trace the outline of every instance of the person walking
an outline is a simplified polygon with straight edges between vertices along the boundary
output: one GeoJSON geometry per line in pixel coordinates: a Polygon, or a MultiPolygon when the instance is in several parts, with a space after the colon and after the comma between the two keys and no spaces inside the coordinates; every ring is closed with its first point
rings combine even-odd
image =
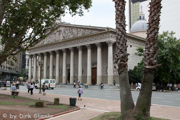
{"type": "Polygon", "coordinates": [[[76,88],[76,83],[74,79],[74,88],[76,88]]]}
{"type": "Polygon", "coordinates": [[[42,87],[43,91],[43,95],[46,95],[45,90],[46,87],[44,82],[42,87]]]}
{"type": "Polygon", "coordinates": [[[77,92],[79,96],[78,100],[82,100],[81,95],[82,93],[83,95],[83,91],[81,86],[79,86],[78,91],[79,92],[77,92]]]}
{"type": "Polygon", "coordinates": [[[116,83],[115,79],[113,83],[114,85],[114,87],[116,83]]]}
{"type": "Polygon", "coordinates": [[[104,84],[102,82],[100,85],[101,89],[103,89],[104,84]]]}
{"type": "Polygon", "coordinates": [[[31,94],[32,95],[33,94],[33,90],[34,86],[32,82],[30,86],[31,94]]]}

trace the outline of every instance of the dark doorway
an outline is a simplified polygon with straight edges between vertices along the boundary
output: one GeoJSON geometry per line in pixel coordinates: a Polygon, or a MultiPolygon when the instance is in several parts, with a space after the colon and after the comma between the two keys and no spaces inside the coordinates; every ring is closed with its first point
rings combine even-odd
{"type": "Polygon", "coordinates": [[[97,81],[97,68],[92,68],[92,85],[96,85],[97,81]]]}
{"type": "Polygon", "coordinates": [[[68,79],[66,80],[70,81],[70,69],[68,69],[68,79]]]}

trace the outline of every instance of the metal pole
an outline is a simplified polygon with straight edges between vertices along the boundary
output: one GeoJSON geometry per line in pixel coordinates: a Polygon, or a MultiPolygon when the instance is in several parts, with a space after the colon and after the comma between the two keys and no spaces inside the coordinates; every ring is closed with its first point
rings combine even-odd
{"type": "Polygon", "coordinates": [[[39,94],[41,94],[41,73],[42,65],[40,65],[40,85],[39,94]]]}

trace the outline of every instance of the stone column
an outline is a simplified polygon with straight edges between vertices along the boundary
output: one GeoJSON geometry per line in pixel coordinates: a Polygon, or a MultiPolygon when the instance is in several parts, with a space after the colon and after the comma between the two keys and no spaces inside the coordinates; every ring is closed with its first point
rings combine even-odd
{"type": "Polygon", "coordinates": [[[80,82],[81,84],[82,82],[82,47],[80,45],[78,48],[79,52],[78,53],[78,79],[80,82]]]}
{"type": "Polygon", "coordinates": [[[33,56],[29,55],[29,73],[28,77],[29,83],[31,81],[32,71],[32,57],[33,56]]]}
{"type": "Polygon", "coordinates": [[[74,80],[74,48],[70,48],[70,84],[73,84],[74,80]]]}
{"type": "Polygon", "coordinates": [[[101,55],[102,57],[101,50],[101,43],[96,43],[97,47],[97,85],[100,85],[102,81],[102,58],[101,55]]]}
{"type": "Polygon", "coordinates": [[[50,75],[49,73],[50,78],[48,79],[53,79],[53,51],[51,51],[50,54],[50,75]]]}
{"type": "MultiPolygon", "coordinates": [[[[29,58],[26,56],[26,67],[25,68],[28,69],[28,60],[29,58]]],[[[26,54],[27,55],[27,54],[26,54]]]]}
{"type": "Polygon", "coordinates": [[[109,85],[113,85],[113,43],[115,42],[111,41],[107,41],[108,47],[108,83],[109,85]]]}
{"type": "MultiPolygon", "coordinates": [[[[40,71],[41,73],[40,69],[39,62],[38,65],[38,80],[40,80],[40,71]]],[[[38,62],[41,61],[41,56],[42,58],[41,54],[38,54],[38,62]]]]}
{"type": "Polygon", "coordinates": [[[36,70],[37,64],[37,55],[35,53],[33,56],[34,61],[34,65],[33,68],[34,66],[33,77],[33,81],[36,82],[37,78],[37,68],[36,70]]]}
{"type": "Polygon", "coordinates": [[[63,79],[62,83],[65,84],[67,79],[66,74],[66,49],[63,49],[63,79]]]}
{"type": "Polygon", "coordinates": [[[61,51],[57,50],[56,53],[56,83],[60,83],[59,78],[59,65],[60,59],[59,61],[60,57],[59,59],[59,52],[61,51]]]}
{"type": "Polygon", "coordinates": [[[44,79],[47,79],[47,53],[45,51],[44,56],[44,79]]]}
{"type": "Polygon", "coordinates": [[[87,84],[89,84],[90,86],[91,82],[91,71],[92,73],[91,66],[91,46],[90,45],[86,45],[87,47],[87,84]]]}

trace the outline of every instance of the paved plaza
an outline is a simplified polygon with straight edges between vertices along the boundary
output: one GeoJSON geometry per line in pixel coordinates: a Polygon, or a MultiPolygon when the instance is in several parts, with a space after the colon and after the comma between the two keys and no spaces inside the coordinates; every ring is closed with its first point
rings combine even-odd
{"type": "MultiPolygon", "coordinates": [[[[88,120],[97,116],[103,113],[113,111],[115,112],[120,111],[120,101],[118,100],[99,99],[95,98],[91,98],[83,97],[83,100],[81,101],[77,101],[76,104],[78,106],[81,108],[79,111],[76,111],[71,113],[58,116],[54,118],[50,118],[49,120],[88,120]]],[[[180,111],[180,107],[176,107],[160,105],[156,105],[152,104],[151,109],[151,116],[160,118],[164,118],[174,120],[180,120],[180,116],[179,111],[180,111]]],[[[36,89],[33,95],[29,95],[26,90],[19,90],[20,92],[19,96],[21,96],[36,99],[47,100],[52,102],[54,99],[55,98],[60,98],[60,103],[67,104],[69,104],[69,98],[75,96],[69,95],[64,95],[58,94],[48,93],[44,96],[38,93],[36,89]]],[[[0,90],[0,93],[3,94],[9,94],[10,96],[10,90],[0,90]]],[[[109,90],[104,90],[104,92],[107,92],[109,90]]],[[[119,97],[119,94],[118,95],[119,97]]]]}

